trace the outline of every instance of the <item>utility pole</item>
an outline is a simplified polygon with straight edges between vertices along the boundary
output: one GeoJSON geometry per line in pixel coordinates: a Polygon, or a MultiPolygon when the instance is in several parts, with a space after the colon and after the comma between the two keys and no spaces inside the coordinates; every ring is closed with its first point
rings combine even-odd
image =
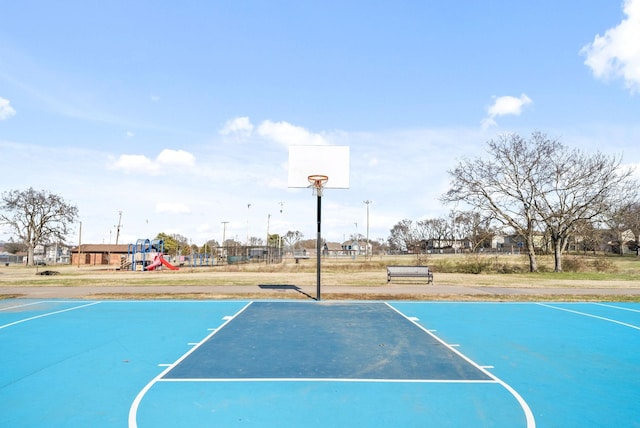
{"type": "Polygon", "coordinates": [[[369,205],[373,202],[369,200],[366,200],[362,202],[365,203],[367,207],[367,215],[366,222],[367,220],[366,235],[366,240],[365,259],[369,258],[368,257],[369,251],[369,205]]]}
{"type": "Polygon", "coordinates": [[[223,225],[223,230],[222,245],[223,249],[225,247],[226,233],[226,224],[230,223],[227,221],[223,221],[221,222],[223,225]]]}
{"type": "Polygon", "coordinates": [[[119,215],[119,218],[118,223],[116,227],[116,236],[115,245],[118,245],[120,232],[121,226],[122,211],[118,211],[119,215]]]}
{"type": "Polygon", "coordinates": [[[250,240],[249,225],[249,212],[251,205],[251,203],[248,203],[247,206],[248,211],[247,218],[247,238],[246,242],[247,248],[250,244],[250,240]]]}
{"type": "Polygon", "coordinates": [[[79,225],[78,247],[78,256],[77,263],[78,269],[80,266],[80,261],[82,253],[82,222],[80,222],[79,225]]]}
{"type": "Polygon", "coordinates": [[[269,247],[269,236],[270,222],[271,214],[268,214],[267,223],[267,231],[266,242],[266,246],[269,247]]]}

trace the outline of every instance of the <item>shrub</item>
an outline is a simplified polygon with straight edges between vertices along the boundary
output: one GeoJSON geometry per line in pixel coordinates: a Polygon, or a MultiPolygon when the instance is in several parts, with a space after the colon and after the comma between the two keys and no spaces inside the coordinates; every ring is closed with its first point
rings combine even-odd
{"type": "Polygon", "coordinates": [[[464,260],[457,263],[457,273],[464,273],[479,274],[484,272],[488,272],[492,270],[492,263],[491,259],[475,254],[467,255],[464,260]]]}
{"type": "Polygon", "coordinates": [[[614,273],[618,270],[617,269],[615,265],[611,260],[604,258],[597,258],[593,260],[592,264],[595,271],[600,272],[609,272],[614,273]]]}
{"type": "Polygon", "coordinates": [[[584,258],[580,257],[570,256],[565,256],[562,260],[562,270],[566,272],[583,272],[587,270],[587,264],[584,258]]]}

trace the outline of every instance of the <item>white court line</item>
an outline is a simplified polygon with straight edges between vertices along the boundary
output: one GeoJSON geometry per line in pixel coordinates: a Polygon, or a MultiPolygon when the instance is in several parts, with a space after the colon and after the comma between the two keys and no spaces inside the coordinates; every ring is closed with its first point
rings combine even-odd
{"type": "Polygon", "coordinates": [[[12,306],[4,307],[0,308],[0,311],[4,311],[9,310],[22,308],[24,307],[37,305],[46,304],[57,303],[55,304],[62,303],[75,303],[78,301],[70,300],[44,300],[40,301],[36,301],[12,306]]]}
{"type": "Polygon", "coordinates": [[[58,314],[75,310],[95,305],[102,302],[94,302],[87,304],[62,310],[56,311],[35,316],[23,319],[7,324],[0,326],[0,330],[1,329],[25,322],[45,317],[58,314]]]}
{"type": "Polygon", "coordinates": [[[640,330],[640,326],[635,326],[635,325],[608,318],[587,313],[550,305],[542,303],[537,303],[537,305],[557,310],[563,311],[580,315],[593,318],[602,320],[620,325],[634,329],[640,330]]]}
{"type": "Polygon", "coordinates": [[[608,304],[598,303],[593,303],[593,304],[605,307],[613,308],[615,309],[628,311],[635,312],[640,312],[640,310],[622,307],[608,304]]]}
{"type": "Polygon", "coordinates": [[[146,394],[154,384],[161,380],[164,375],[181,362],[197,349],[210,338],[218,332],[236,317],[247,309],[253,302],[251,301],[232,316],[227,316],[223,317],[224,323],[219,328],[215,329],[200,342],[172,364],[167,365],[167,368],[150,381],[138,394],[132,403],[129,411],[128,422],[128,428],[137,428],[137,411],[142,400],[146,394]]]}
{"type": "Polygon", "coordinates": [[[529,406],[522,396],[512,387],[483,367],[490,367],[488,366],[481,366],[469,358],[424,327],[411,319],[388,303],[384,303],[390,308],[411,322],[426,333],[445,346],[469,363],[477,368],[505,388],[516,400],[520,404],[525,416],[527,428],[535,428],[536,426],[535,418],[529,406]]]}
{"type": "Polygon", "coordinates": [[[48,303],[47,301],[39,301],[35,302],[32,302],[23,304],[0,308],[0,311],[3,311],[15,309],[41,304],[48,303]]]}
{"type": "Polygon", "coordinates": [[[159,382],[200,382],[205,383],[209,382],[213,383],[234,382],[302,382],[312,383],[314,382],[353,383],[426,383],[467,384],[484,384],[488,383],[493,384],[497,383],[494,379],[480,380],[462,380],[440,379],[387,379],[357,378],[352,379],[348,378],[182,378],[178,379],[159,379],[159,382]]]}

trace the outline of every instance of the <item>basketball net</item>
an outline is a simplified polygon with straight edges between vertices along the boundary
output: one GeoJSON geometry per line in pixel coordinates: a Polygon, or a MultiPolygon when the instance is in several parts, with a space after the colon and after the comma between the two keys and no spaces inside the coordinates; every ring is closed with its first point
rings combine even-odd
{"type": "Polygon", "coordinates": [[[325,185],[328,180],[328,176],[324,175],[319,175],[315,174],[317,175],[312,175],[308,176],[309,183],[310,183],[309,187],[313,188],[313,194],[317,196],[322,197],[323,189],[325,185]]]}

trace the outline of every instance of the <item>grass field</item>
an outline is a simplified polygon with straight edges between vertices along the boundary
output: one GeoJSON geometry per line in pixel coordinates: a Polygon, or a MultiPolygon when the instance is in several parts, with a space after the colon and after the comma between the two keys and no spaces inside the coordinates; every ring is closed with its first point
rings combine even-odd
{"type": "MultiPolygon", "coordinates": [[[[312,258],[298,262],[291,260],[269,265],[256,263],[202,267],[183,266],[179,271],[164,271],[143,272],[121,271],[109,266],[74,266],[64,265],[31,267],[19,266],[0,266],[0,286],[58,286],[71,287],[108,286],[112,285],[138,287],[165,285],[195,286],[202,285],[220,285],[253,286],[260,284],[279,284],[312,285],[316,283],[316,260],[312,258]],[[45,270],[57,271],[58,275],[38,275],[45,270]]],[[[527,259],[521,255],[480,256],[474,255],[431,255],[422,257],[420,263],[429,265],[435,273],[437,285],[461,285],[544,288],[563,287],[576,287],[619,288],[640,286],[640,257],[612,257],[568,256],[564,262],[573,270],[558,273],[552,272],[553,260],[550,256],[540,256],[539,261],[541,273],[526,273],[527,259]]],[[[322,283],[326,285],[376,287],[386,286],[386,266],[399,264],[410,265],[418,263],[417,256],[375,256],[368,260],[364,258],[323,258],[322,263],[322,283]]]]}

